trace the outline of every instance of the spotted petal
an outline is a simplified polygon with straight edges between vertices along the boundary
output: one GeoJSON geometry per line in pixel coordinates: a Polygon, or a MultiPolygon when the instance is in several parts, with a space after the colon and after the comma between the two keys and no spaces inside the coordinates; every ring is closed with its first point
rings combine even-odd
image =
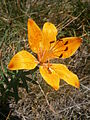
{"type": "Polygon", "coordinates": [[[14,55],[14,56],[11,60],[8,66],[8,69],[11,70],[16,70],[25,69],[29,70],[33,69],[37,66],[38,62],[34,56],[28,52],[24,50],[21,51],[14,55]]]}
{"type": "Polygon", "coordinates": [[[30,47],[31,48],[33,52],[38,53],[40,47],[41,48],[43,47],[42,44],[43,46],[42,42],[43,38],[42,33],[40,29],[36,23],[31,19],[28,19],[28,39],[30,47]]]}
{"type": "Polygon", "coordinates": [[[50,42],[52,42],[56,41],[57,30],[54,24],[50,23],[51,22],[46,22],[43,27],[43,30],[42,30],[44,38],[44,43],[45,49],[48,49],[50,46],[50,42]]]}
{"type": "Polygon", "coordinates": [[[40,72],[44,80],[52,87],[56,90],[60,89],[59,88],[59,84],[60,78],[59,76],[53,69],[45,67],[46,66],[40,66],[40,72]]]}
{"type": "Polygon", "coordinates": [[[52,64],[51,69],[53,69],[60,77],[62,79],[69,84],[77,88],[79,88],[80,84],[79,85],[79,80],[77,76],[78,75],[76,75],[70,71],[69,70],[65,65],[61,64],[52,64]]]}
{"type": "Polygon", "coordinates": [[[59,58],[57,57],[63,58],[67,58],[73,55],[80,46],[82,42],[82,39],[78,37],[65,37],[67,38],[62,38],[62,39],[55,42],[53,44],[50,49],[51,50],[53,54],[52,58],[59,58]]]}

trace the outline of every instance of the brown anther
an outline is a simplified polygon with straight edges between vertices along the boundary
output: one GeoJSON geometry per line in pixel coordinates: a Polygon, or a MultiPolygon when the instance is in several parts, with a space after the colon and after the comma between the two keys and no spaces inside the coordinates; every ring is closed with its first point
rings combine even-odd
{"type": "Polygon", "coordinates": [[[56,41],[51,41],[50,44],[54,43],[56,41]]]}
{"type": "Polygon", "coordinates": [[[68,44],[68,41],[67,41],[63,44],[66,45],[68,44]]]}
{"type": "Polygon", "coordinates": [[[65,47],[67,48],[63,51],[67,51],[68,49],[68,47],[65,47]]]}
{"type": "Polygon", "coordinates": [[[64,55],[62,54],[58,57],[60,58],[64,55]]]}

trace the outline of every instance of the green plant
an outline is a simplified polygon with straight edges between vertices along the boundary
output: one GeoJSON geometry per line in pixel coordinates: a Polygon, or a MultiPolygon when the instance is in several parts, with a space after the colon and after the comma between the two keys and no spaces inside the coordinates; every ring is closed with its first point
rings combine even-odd
{"type": "Polygon", "coordinates": [[[19,94],[18,94],[20,86],[21,88],[25,88],[28,93],[28,86],[27,81],[34,83],[32,84],[37,84],[35,80],[37,79],[35,78],[34,74],[37,69],[37,67],[35,70],[31,71],[21,71],[23,70],[19,71],[9,71],[6,67],[5,65],[3,68],[3,72],[1,67],[0,70],[1,75],[0,84],[0,99],[3,103],[7,101],[9,99],[13,97],[14,99],[15,97],[15,100],[17,103],[20,98],[19,94]],[[26,76],[31,74],[32,76],[32,78],[26,76]]]}

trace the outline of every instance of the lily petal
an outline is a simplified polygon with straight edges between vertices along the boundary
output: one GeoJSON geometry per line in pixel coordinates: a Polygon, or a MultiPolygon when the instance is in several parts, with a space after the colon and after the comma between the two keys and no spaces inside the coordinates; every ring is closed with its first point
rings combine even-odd
{"type": "Polygon", "coordinates": [[[47,50],[50,46],[50,42],[52,42],[56,41],[57,30],[54,24],[50,23],[51,22],[46,22],[43,27],[43,30],[42,30],[44,37],[44,45],[47,50]]]}
{"type": "Polygon", "coordinates": [[[25,69],[29,70],[33,69],[37,66],[38,62],[34,56],[28,52],[24,50],[21,51],[14,55],[14,56],[11,60],[8,66],[8,69],[11,70],[16,70],[25,69]]]}
{"type": "Polygon", "coordinates": [[[77,88],[79,88],[80,85],[79,80],[77,76],[78,75],[76,75],[70,71],[69,70],[65,65],[61,64],[52,64],[51,69],[53,69],[60,77],[62,79],[69,84],[77,88]]]}
{"type": "Polygon", "coordinates": [[[48,68],[44,66],[40,66],[40,69],[39,69],[42,76],[45,81],[56,90],[60,89],[59,88],[60,77],[59,76],[54,70],[50,68],[48,70],[48,68]]]}
{"type": "Polygon", "coordinates": [[[38,53],[40,47],[41,49],[43,47],[42,44],[42,40],[43,38],[42,33],[40,29],[36,23],[31,19],[28,19],[28,39],[30,47],[31,48],[33,52],[38,53]]]}
{"type": "Polygon", "coordinates": [[[63,58],[67,58],[73,55],[80,46],[82,42],[82,39],[78,37],[68,37],[66,38],[62,38],[62,39],[55,42],[53,44],[50,49],[51,49],[51,50],[53,53],[53,58],[59,58],[57,57],[63,58]]]}

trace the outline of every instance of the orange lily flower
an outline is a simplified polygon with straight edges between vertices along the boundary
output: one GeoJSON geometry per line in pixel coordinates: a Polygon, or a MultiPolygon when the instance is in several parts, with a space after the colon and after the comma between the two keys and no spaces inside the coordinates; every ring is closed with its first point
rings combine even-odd
{"type": "Polygon", "coordinates": [[[63,38],[60,40],[56,40],[57,30],[55,26],[52,23],[48,22],[45,23],[42,30],[40,29],[36,23],[32,19],[28,19],[28,39],[31,50],[37,54],[37,58],[36,58],[31,54],[28,52],[24,50],[21,51],[14,55],[14,56],[11,60],[8,66],[8,69],[11,70],[19,70],[24,69],[29,70],[34,69],[39,63],[39,69],[42,76],[45,81],[56,90],[60,89],[59,88],[59,83],[61,78],[69,84],[77,88],[79,88],[80,85],[79,82],[77,75],[76,75],[70,71],[68,69],[65,65],[61,64],[59,64],[49,63],[50,59],[59,58],[67,58],[73,55],[75,52],[79,47],[82,41],[82,39],[77,37],[71,37],[63,38]]]}

